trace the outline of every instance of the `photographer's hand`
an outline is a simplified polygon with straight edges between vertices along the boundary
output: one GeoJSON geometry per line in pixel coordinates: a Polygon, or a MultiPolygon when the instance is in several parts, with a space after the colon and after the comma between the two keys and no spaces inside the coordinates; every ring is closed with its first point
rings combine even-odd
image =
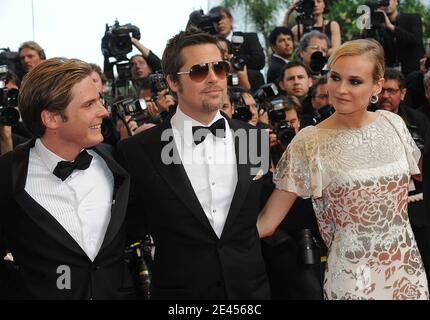
{"type": "Polygon", "coordinates": [[[0,125],[0,154],[4,154],[8,152],[13,150],[12,134],[12,130],[11,126],[8,126],[0,125]]]}
{"type": "Polygon", "coordinates": [[[148,58],[149,54],[150,54],[150,50],[143,45],[138,39],[131,37],[131,41],[134,46],[141,52],[144,57],[144,58],[148,58]]]}
{"type": "Polygon", "coordinates": [[[385,27],[391,31],[394,31],[395,27],[391,22],[385,11],[384,11],[380,9],[376,10],[384,14],[385,20],[385,24],[384,22],[385,27]]]}
{"type": "Polygon", "coordinates": [[[250,84],[247,72],[247,66],[245,65],[243,70],[241,70],[237,71],[237,75],[239,80],[239,85],[244,89],[247,91],[250,91],[251,89],[251,84],[250,84]]]}
{"type": "Polygon", "coordinates": [[[283,24],[285,26],[289,26],[289,21],[291,13],[295,10],[297,6],[300,1],[301,0],[294,0],[287,9],[284,19],[283,24]]]}
{"type": "Polygon", "coordinates": [[[120,137],[120,140],[122,140],[129,137],[130,136],[129,131],[129,130],[134,134],[136,129],[138,128],[138,124],[133,120],[132,120],[131,116],[126,116],[125,119],[126,123],[120,119],[117,122],[116,128],[119,133],[120,137]],[[128,130],[127,128],[128,126],[128,130]]]}
{"type": "Polygon", "coordinates": [[[167,89],[165,89],[157,93],[157,99],[156,103],[160,112],[165,111],[169,111],[169,108],[174,105],[176,104],[175,100],[169,93],[167,89]]]}
{"type": "Polygon", "coordinates": [[[260,109],[259,112],[259,122],[264,124],[268,126],[269,126],[269,120],[267,111],[263,110],[265,109],[260,109]]]}

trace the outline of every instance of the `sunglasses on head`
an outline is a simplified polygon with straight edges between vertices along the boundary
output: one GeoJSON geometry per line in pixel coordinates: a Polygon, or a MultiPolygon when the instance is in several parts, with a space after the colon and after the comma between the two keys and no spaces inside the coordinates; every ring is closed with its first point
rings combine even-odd
{"type": "Polygon", "coordinates": [[[189,71],[177,72],[177,75],[188,74],[191,80],[195,82],[201,82],[207,78],[209,71],[210,66],[212,66],[212,69],[217,77],[220,79],[225,79],[229,72],[230,68],[230,64],[226,61],[218,61],[214,62],[199,64],[192,66],[189,71]]]}

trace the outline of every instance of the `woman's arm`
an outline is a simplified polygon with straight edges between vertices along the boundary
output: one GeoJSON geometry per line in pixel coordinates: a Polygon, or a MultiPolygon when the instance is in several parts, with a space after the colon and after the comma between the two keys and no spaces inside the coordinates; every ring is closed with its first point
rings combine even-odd
{"type": "Polygon", "coordinates": [[[265,206],[261,212],[258,217],[257,223],[257,227],[260,238],[264,238],[273,234],[278,226],[280,224],[287,214],[297,198],[297,194],[279,189],[275,189],[271,195],[265,206]]]}
{"type": "Polygon", "coordinates": [[[331,30],[331,47],[328,51],[328,56],[330,56],[341,44],[341,35],[340,28],[339,24],[335,21],[332,21],[330,26],[331,30]]]}

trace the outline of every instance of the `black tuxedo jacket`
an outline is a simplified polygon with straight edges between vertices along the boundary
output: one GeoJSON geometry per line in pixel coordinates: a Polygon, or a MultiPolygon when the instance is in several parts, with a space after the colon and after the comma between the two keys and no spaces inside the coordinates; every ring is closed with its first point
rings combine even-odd
{"type": "Polygon", "coordinates": [[[129,190],[129,175],[100,147],[93,148],[106,162],[114,177],[114,200],[112,206],[111,217],[101,249],[93,262],[88,257],[82,249],[56,219],[41,206],[24,190],[27,176],[30,147],[34,147],[34,140],[31,140],[0,157],[0,201],[2,205],[0,213],[0,290],[6,298],[29,299],[109,299],[130,298],[134,291],[132,281],[123,258],[125,243],[125,226],[124,222],[129,190]],[[57,282],[65,284],[60,277],[66,275],[61,266],[70,267],[70,289],[58,289],[57,282]],[[12,252],[15,262],[14,269],[8,268],[3,260],[6,248],[12,252]]]}
{"type": "MultiPolygon", "coordinates": [[[[128,170],[131,176],[131,188],[128,213],[130,221],[129,231],[135,237],[142,237],[142,233],[149,231],[155,241],[155,259],[152,272],[151,295],[153,299],[269,299],[269,288],[256,225],[256,221],[260,208],[260,194],[265,174],[262,179],[258,179],[250,174],[251,165],[247,157],[247,164],[237,164],[238,182],[221,238],[217,237],[198,200],[185,170],[176,153],[177,164],[162,164],[161,155],[165,147],[170,143],[175,146],[173,136],[167,141],[161,141],[161,136],[165,130],[171,129],[170,118],[161,124],[147,131],[120,142],[117,149],[119,162],[128,170]]],[[[236,120],[228,120],[233,132],[241,128],[249,133],[251,126],[236,120]]],[[[241,141],[241,148],[250,146],[248,141],[241,141]]],[[[257,130],[259,136],[268,139],[262,130],[257,130]]],[[[239,152],[239,142],[235,141],[237,158],[239,152]]],[[[261,147],[254,144],[250,147],[259,149],[261,147]]]]}
{"type": "Polygon", "coordinates": [[[272,55],[270,65],[267,74],[267,83],[275,83],[278,87],[278,84],[282,79],[281,71],[283,67],[286,63],[285,61],[276,56],[272,55]]]}

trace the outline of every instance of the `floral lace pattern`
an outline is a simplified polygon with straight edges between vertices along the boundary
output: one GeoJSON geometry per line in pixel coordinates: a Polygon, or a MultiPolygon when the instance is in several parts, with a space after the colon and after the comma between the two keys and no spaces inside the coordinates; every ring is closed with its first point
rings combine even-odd
{"type": "Polygon", "coordinates": [[[324,294],[326,299],[429,299],[426,276],[423,265],[408,218],[407,207],[408,190],[410,175],[420,173],[417,165],[420,154],[401,118],[390,112],[378,111],[379,117],[372,123],[360,129],[324,129],[311,126],[302,130],[291,143],[278,164],[274,177],[277,188],[293,192],[304,198],[312,197],[314,207],[321,235],[329,249],[328,259],[324,283],[324,294]]]}

